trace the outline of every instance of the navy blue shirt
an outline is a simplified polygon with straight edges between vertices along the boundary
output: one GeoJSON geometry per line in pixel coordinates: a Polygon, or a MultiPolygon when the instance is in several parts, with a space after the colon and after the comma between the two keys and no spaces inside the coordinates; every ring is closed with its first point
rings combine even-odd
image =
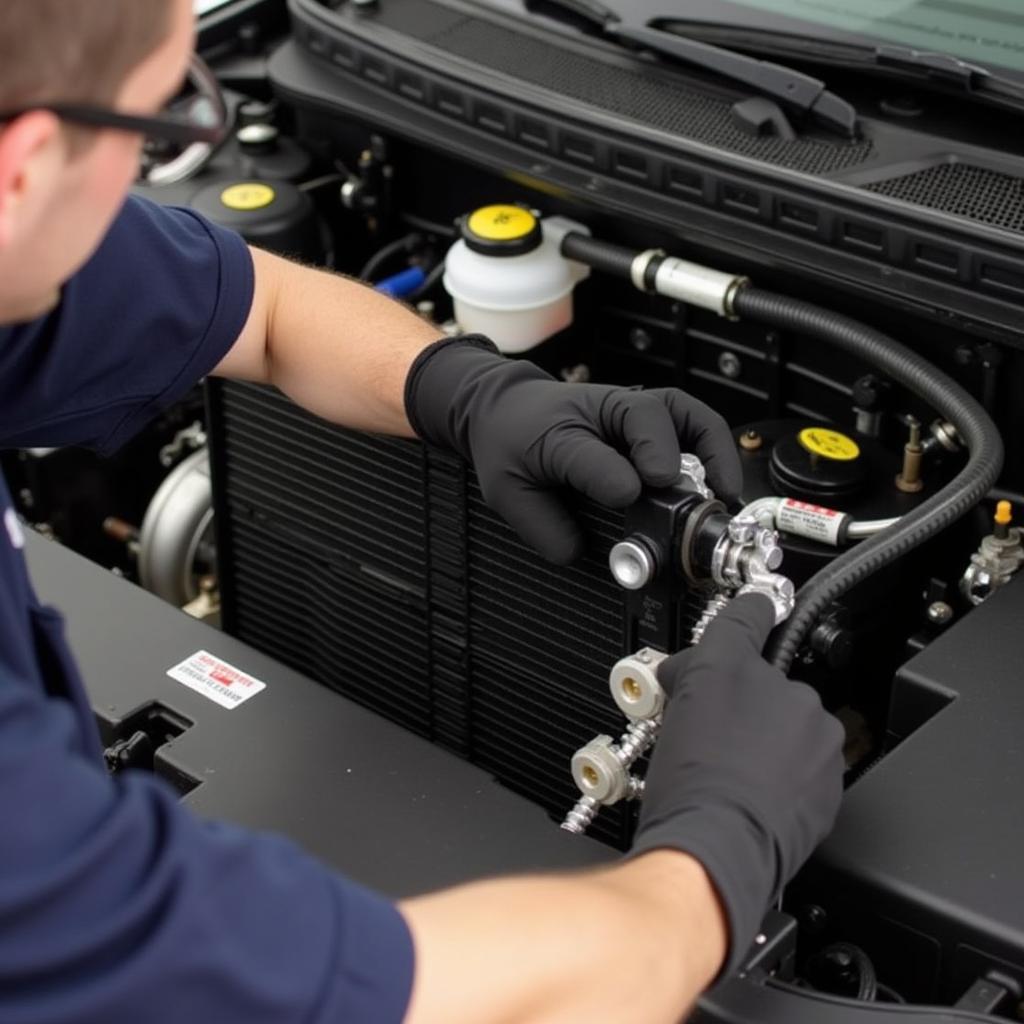
{"type": "MultiPolygon", "coordinates": [[[[67,646],[59,613],[38,604],[20,551],[23,541],[7,490],[0,479],[0,1020],[7,1024],[94,1024],[101,1021],[334,1024],[402,1020],[412,985],[413,953],[408,928],[393,904],[334,874],[284,839],[196,819],[161,781],[141,772],[109,777],[101,762],[95,723],[67,646]]],[[[82,444],[109,451],[213,368],[237,339],[252,304],[253,266],[244,241],[186,210],[169,210],[131,197],[98,251],[65,289],[59,309],[36,322],[0,329],[0,447],[82,444]]]]}

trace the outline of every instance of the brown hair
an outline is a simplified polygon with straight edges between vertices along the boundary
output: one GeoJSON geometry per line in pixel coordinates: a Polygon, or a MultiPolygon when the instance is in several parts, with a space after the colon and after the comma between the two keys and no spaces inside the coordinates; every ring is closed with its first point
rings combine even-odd
{"type": "Polygon", "coordinates": [[[14,108],[35,102],[58,101],[104,104],[113,101],[126,76],[166,38],[171,24],[172,0],[0,0],[0,110],[14,108]]]}

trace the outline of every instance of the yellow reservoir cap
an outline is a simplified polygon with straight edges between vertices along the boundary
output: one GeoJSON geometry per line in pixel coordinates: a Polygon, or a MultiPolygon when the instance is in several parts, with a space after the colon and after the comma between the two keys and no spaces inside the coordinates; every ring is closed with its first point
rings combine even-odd
{"type": "Polygon", "coordinates": [[[860,458],[860,448],[854,440],[846,435],[834,430],[818,427],[812,427],[801,430],[798,435],[799,444],[813,455],[839,462],[851,462],[860,458]]]}
{"type": "Polygon", "coordinates": [[[479,238],[490,241],[510,241],[524,238],[537,230],[538,224],[537,218],[528,210],[509,204],[496,204],[477,209],[468,217],[467,226],[470,231],[479,238]]]}
{"type": "Polygon", "coordinates": [[[1011,502],[1004,500],[1000,500],[997,504],[994,520],[997,525],[1009,525],[1012,521],[1012,507],[1011,502]]]}
{"type": "Polygon", "coordinates": [[[245,212],[262,209],[272,204],[276,197],[275,190],[268,185],[256,182],[248,182],[230,186],[221,193],[221,201],[224,206],[232,210],[245,212]]]}

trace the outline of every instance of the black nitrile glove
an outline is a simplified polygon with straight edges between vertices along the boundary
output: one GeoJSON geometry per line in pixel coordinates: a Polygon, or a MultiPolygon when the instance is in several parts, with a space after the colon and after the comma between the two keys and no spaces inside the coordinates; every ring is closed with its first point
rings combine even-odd
{"type": "Polygon", "coordinates": [[[699,645],[663,661],[657,676],[670,696],[646,781],[639,824],[631,855],[659,848],[672,848],[687,852],[700,861],[714,883],[725,910],[730,930],[730,949],[723,975],[738,968],[770,903],[832,827],[840,802],[844,764],[842,754],[843,730],[837,719],[825,712],[814,689],[788,680],[759,655],[775,619],[770,600],[757,594],[736,598],[712,621],[699,645]]]}
{"type": "Polygon", "coordinates": [[[607,507],[624,508],[638,499],[642,484],[665,487],[678,479],[680,450],[693,451],[705,464],[709,484],[724,501],[737,498],[743,480],[738,455],[726,422],[704,404],[675,389],[637,390],[611,386],[561,383],[530,362],[503,358],[486,338],[474,335],[440,341],[417,356],[406,381],[405,405],[410,424],[423,440],[456,450],[474,465],[486,501],[532,546],[551,561],[566,565],[582,553],[584,540],[575,520],[556,492],[566,486],[607,507]]]}

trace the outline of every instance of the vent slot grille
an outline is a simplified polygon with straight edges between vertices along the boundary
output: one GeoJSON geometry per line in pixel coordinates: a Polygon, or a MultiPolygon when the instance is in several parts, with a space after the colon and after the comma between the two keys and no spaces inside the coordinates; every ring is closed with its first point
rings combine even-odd
{"type": "Polygon", "coordinates": [[[940,164],[909,174],[864,186],[870,191],[917,205],[1016,231],[1024,230],[1024,179],[963,163],[950,162],[940,164]]]}

